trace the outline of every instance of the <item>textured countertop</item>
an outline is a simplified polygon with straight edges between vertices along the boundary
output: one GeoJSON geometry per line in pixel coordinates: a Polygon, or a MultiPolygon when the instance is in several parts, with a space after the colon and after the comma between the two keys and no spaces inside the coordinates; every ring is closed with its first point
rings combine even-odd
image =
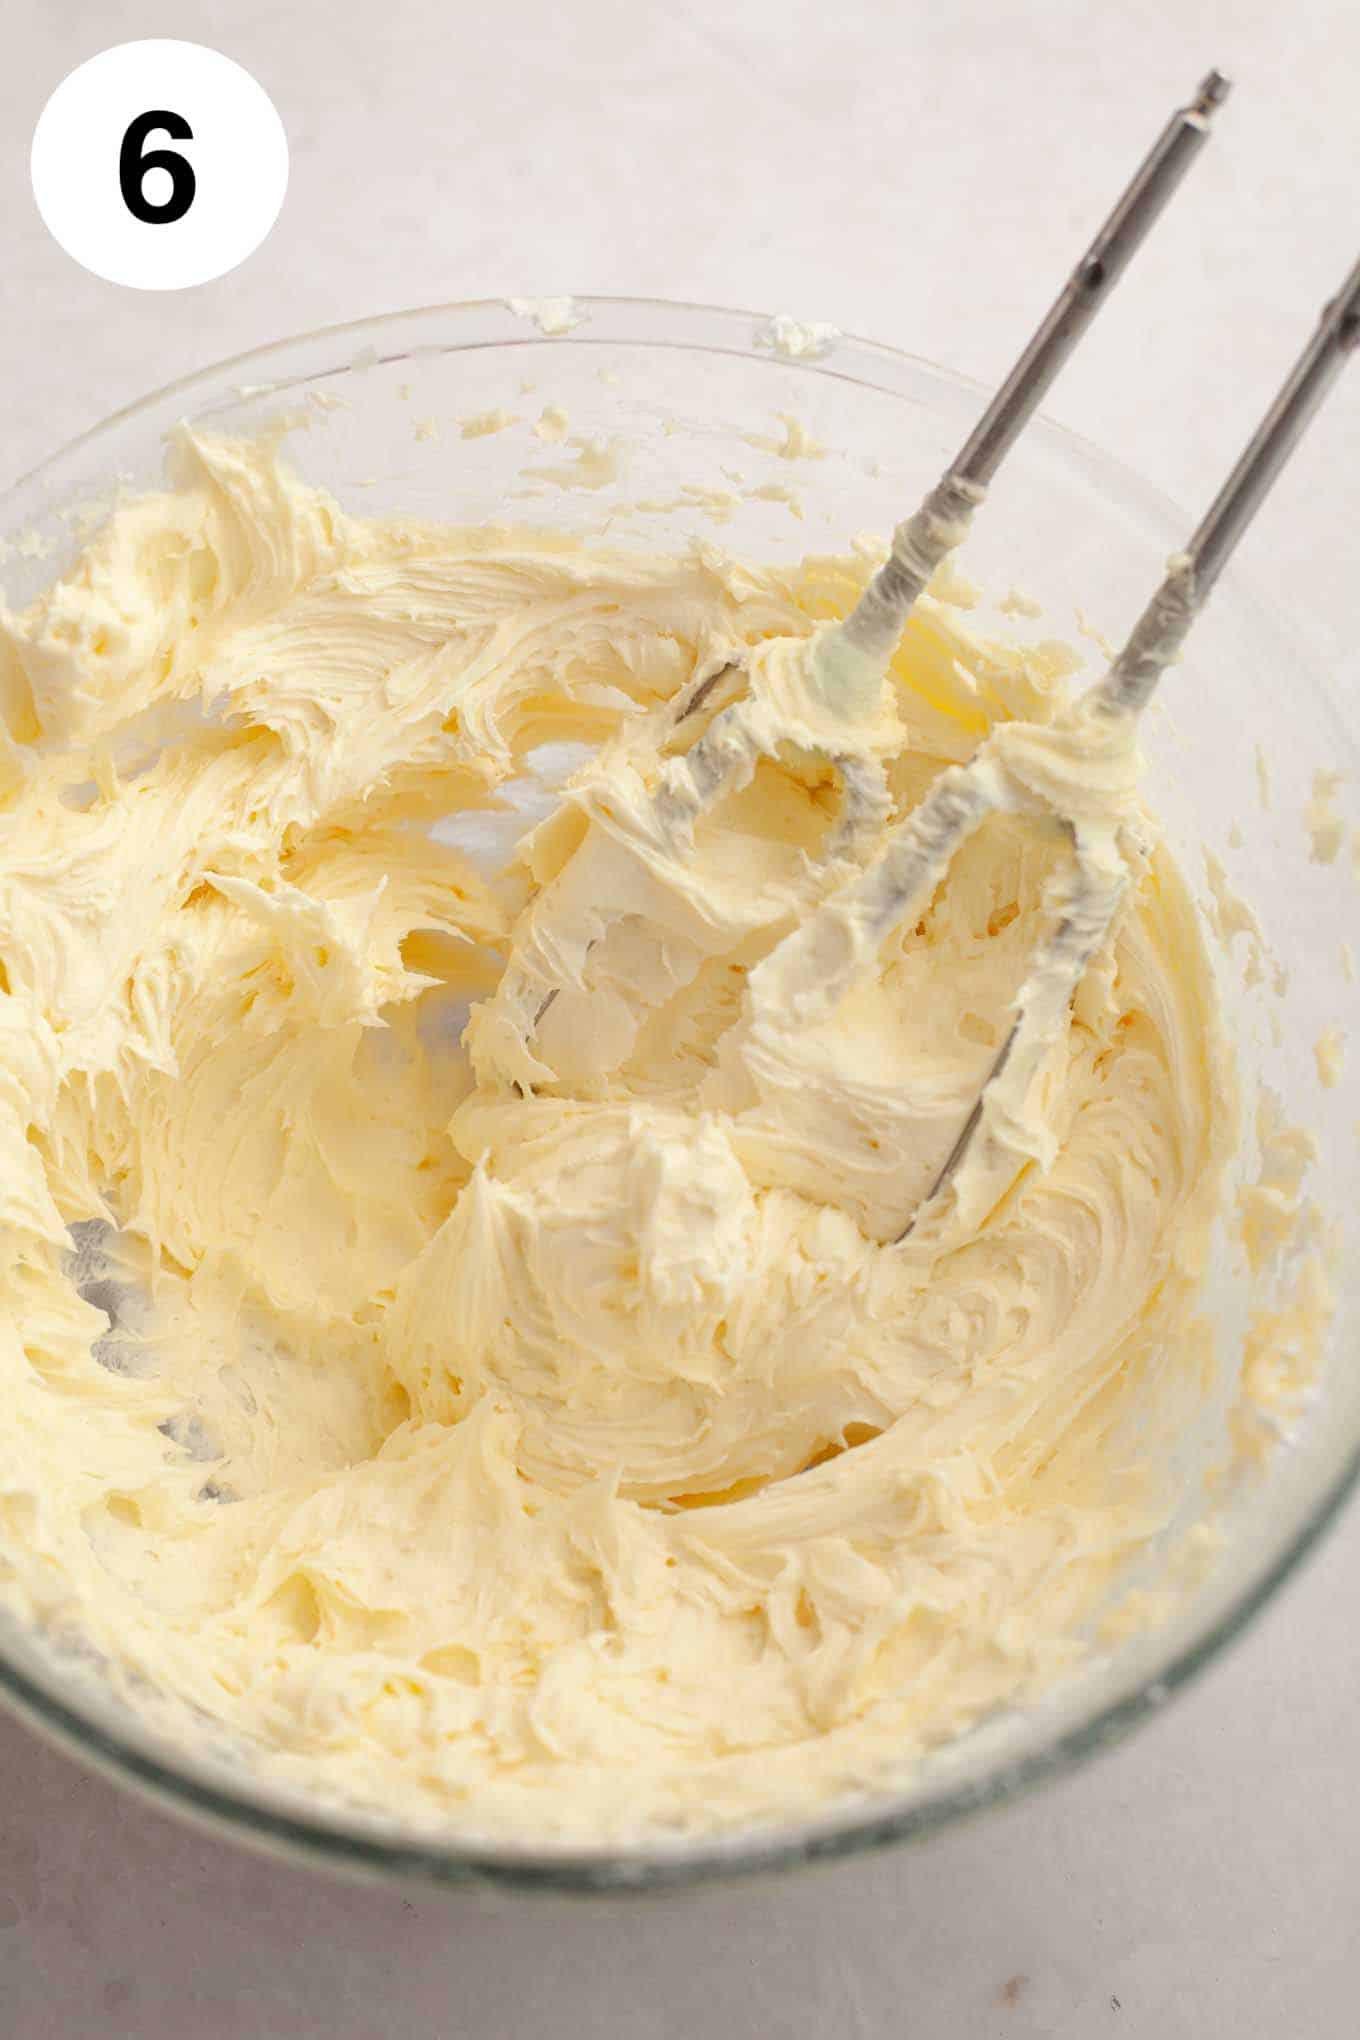
{"type": "MultiPolygon", "coordinates": [[[[1232,72],[1239,88],[1195,184],[1055,392],[1051,409],[1194,508],[1219,478],[1354,248],[1360,213],[1360,17],[1351,0],[1189,0],[1105,10],[1071,0],[819,8],[804,0],[522,2],[503,28],[466,0],[335,0],[317,7],[9,0],[0,94],[1,488],[67,438],[159,383],[293,330],[440,299],[578,290],[669,295],[824,318],[994,380],[1160,119],[1211,62],[1232,72]],[[76,62],[117,41],[156,33],[210,41],[250,68],[275,98],[293,145],[292,186],[275,232],[241,270],[171,297],[120,291],[83,273],[49,239],[27,195],[28,138],[47,93],[76,62]]],[[[333,1881],[179,1826],[0,1718],[0,2030],[8,2040],[134,2035],[140,2040],[404,2040],[427,2036],[903,2036],[932,2040],[1043,2036],[1348,2040],[1360,2027],[1360,1626],[1354,1622],[1360,1510],[1356,1506],[1243,1642],[1136,1740],[1034,1799],[917,1847],[781,1881],[624,1904],[486,1900],[333,1881]]],[[[1360,515],[1360,370],[1243,548],[1243,568],[1269,591],[1305,574],[1321,641],[1359,681],[1355,563],[1360,515]]]]}

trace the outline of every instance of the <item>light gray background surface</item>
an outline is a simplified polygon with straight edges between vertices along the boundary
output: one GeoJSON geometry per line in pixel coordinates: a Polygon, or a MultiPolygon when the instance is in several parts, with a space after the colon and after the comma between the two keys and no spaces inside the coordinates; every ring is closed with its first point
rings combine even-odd
{"type": "MultiPolygon", "coordinates": [[[[214,359],[307,327],[440,299],[581,290],[656,293],[819,317],[995,380],[1160,119],[1211,61],[1232,71],[1239,88],[1207,160],[1054,396],[1053,415],[1112,449],[1193,508],[1214,486],[1360,237],[1360,14],[1353,0],[1166,0],[823,4],[802,0],[524,0],[503,11],[461,0],[235,1],[6,0],[0,85],[0,486],[117,406],[214,359]],[[172,297],[123,292],[85,275],[48,238],[27,193],[28,141],[45,97],[74,64],[117,41],[158,33],[212,42],[252,70],[278,103],[294,151],[290,193],[274,234],[241,270],[172,297]]],[[[0,1719],[0,2033],[8,2040],[107,2035],[162,2040],[406,2040],[406,2036],[907,2036],[919,2040],[1020,2036],[1349,2040],[1360,2028],[1360,1514],[1356,1509],[1242,1645],[1134,1743],[1035,1799],[913,1849],[783,1882],[628,1904],[486,1901],[334,1882],[175,1825],[0,1719]]],[[[1244,571],[1287,600],[1305,588],[1317,635],[1359,687],[1360,368],[1244,548],[1244,571]]]]}

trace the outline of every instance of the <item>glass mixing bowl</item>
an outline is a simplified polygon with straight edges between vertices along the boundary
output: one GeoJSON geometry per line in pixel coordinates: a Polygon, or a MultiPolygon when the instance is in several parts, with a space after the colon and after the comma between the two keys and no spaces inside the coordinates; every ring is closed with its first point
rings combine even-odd
{"type": "MultiPolygon", "coordinates": [[[[1354,1001],[1341,944],[1360,919],[1350,872],[1312,862],[1304,815],[1315,767],[1356,768],[1358,711],[1333,697],[1298,632],[1229,575],[1149,718],[1147,791],[1183,868],[1206,902],[1204,850],[1212,851],[1259,916],[1273,962],[1255,986],[1244,983],[1242,944],[1215,955],[1249,1111],[1237,1182],[1256,1171],[1250,1102],[1264,1084],[1318,1140],[1307,1190],[1337,1229],[1339,1299],[1322,1380],[1295,1428],[1260,1470],[1218,1497],[1223,1553],[1157,1629],[1103,1650],[1040,1705],[990,1721],[935,1755],[894,1795],[841,1803],[799,1825],[617,1850],[434,1842],[368,1812],[335,1809],[269,1788],[217,1749],[185,1747],[107,1688],[97,1670],[55,1639],[0,1625],[0,1691],[83,1756],[226,1830],[347,1866],[451,1881],[618,1890],[808,1860],[924,1835],[968,1811],[1014,1796],[1123,1735],[1214,1656],[1272,1595],[1338,1510],[1360,1467],[1360,1372],[1354,1365],[1360,1261],[1354,1095],[1322,1092],[1312,1044],[1354,1001]]],[[[294,464],[357,512],[407,512],[460,523],[510,518],[652,547],[684,546],[697,535],[740,556],[774,559],[841,550],[858,533],[886,534],[961,441],[983,402],[976,386],[888,347],[776,326],[739,311],[621,299],[531,306],[487,302],[438,307],[307,335],[212,368],[121,413],[44,464],[0,501],[6,597],[20,606],[69,560],[115,494],[160,480],[166,433],[181,420],[235,435],[288,424],[294,464]],[[568,414],[566,444],[548,444],[530,428],[549,404],[568,414]],[[789,417],[826,451],[799,458],[789,417]]],[[[996,599],[1018,588],[1042,606],[1041,620],[1000,619],[1006,634],[1072,638],[1122,637],[1191,521],[1125,469],[1069,434],[1040,421],[1011,460],[961,561],[967,575],[996,599]]],[[[1199,1478],[1220,1435],[1252,1300],[1231,1242],[1224,1237],[1206,1291],[1225,1363],[1218,1401],[1183,1445],[1187,1524],[1202,1506],[1199,1478]]],[[[1179,1548],[1174,1540],[1144,1570],[1151,1586],[1179,1548]]]]}

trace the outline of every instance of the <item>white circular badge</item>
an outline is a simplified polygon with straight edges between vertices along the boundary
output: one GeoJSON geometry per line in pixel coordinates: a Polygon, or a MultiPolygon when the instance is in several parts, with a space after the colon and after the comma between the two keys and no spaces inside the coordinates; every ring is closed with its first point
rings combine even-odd
{"type": "Polygon", "coordinates": [[[64,250],[89,271],[113,283],[146,290],[174,290],[209,281],[235,268],[265,239],[280,211],[288,182],[289,158],[284,127],[270,98],[250,74],[224,54],[196,44],[159,38],[121,44],[80,65],[57,87],[40,116],[31,147],[31,178],[36,203],[48,229],[64,250]]]}

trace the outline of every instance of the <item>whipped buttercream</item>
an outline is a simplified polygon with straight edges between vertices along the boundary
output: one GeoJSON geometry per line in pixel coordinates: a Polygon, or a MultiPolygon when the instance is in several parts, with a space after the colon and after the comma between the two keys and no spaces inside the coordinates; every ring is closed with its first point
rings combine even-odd
{"type": "Polygon", "coordinates": [[[0,1596],[208,1719],[267,1776],[417,1822],[577,1841],[785,1817],[901,1778],[922,1753],[999,1707],[1040,1693],[1075,1661],[1121,1573],[1165,1524],[1179,1500],[1158,1443],[1204,1388],[1205,1336],[1195,1312],[1232,1124],[1225,1054],[1197,914],[1137,797],[1133,751],[1063,713],[1065,655],[970,635],[957,610],[924,597],[893,660],[890,685],[838,742],[878,786],[880,834],[987,740],[1033,810],[998,812],[935,883],[919,915],[859,956],[838,1003],[773,959],[777,944],[848,885],[823,706],[809,704],[798,645],[851,607],[870,570],[864,558],[763,569],[709,551],[652,559],[550,534],[359,520],[282,467],[275,449],[182,435],[173,487],[123,505],[59,583],[22,615],[0,615],[0,1596]],[[1065,839],[1041,811],[1075,813],[1121,867],[1116,929],[1019,1082],[1003,1126],[923,1227],[894,1245],[902,1183],[995,1056],[1061,888],[1065,839]],[[754,710],[823,718],[698,823],[691,855],[658,830],[653,799],[676,694],[748,651],[754,710]],[[508,864],[470,855],[548,746],[583,745],[585,761],[508,864]],[[504,988],[550,966],[558,993],[527,1044],[504,988]]]}

